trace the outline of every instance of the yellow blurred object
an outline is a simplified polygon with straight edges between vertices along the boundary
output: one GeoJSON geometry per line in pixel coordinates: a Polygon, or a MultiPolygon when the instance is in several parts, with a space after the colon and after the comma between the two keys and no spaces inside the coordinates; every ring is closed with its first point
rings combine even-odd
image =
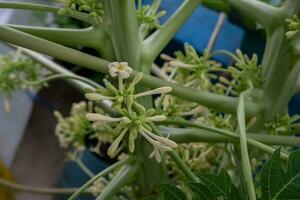
{"type": "MultiPolygon", "coordinates": [[[[8,168],[4,165],[4,164],[0,159],[0,177],[9,181],[14,181],[12,174],[8,168]]],[[[0,186],[0,200],[11,200],[15,199],[13,197],[13,193],[11,191],[6,188],[2,186],[0,186]]]]}

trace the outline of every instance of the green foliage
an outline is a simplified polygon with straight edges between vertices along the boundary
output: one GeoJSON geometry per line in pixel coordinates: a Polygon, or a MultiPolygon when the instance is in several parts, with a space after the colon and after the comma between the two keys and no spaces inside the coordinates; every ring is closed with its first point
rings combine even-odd
{"type": "MultiPolygon", "coordinates": [[[[281,166],[280,153],[280,148],[278,148],[267,162],[263,165],[260,177],[260,185],[262,192],[261,200],[290,199],[290,200],[299,199],[300,195],[300,150],[294,152],[290,155],[287,167],[287,171],[284,171],[281,166]]],[[[191,189],[187,191],[170,184],[161,184],[162,200],[171,200],[175,199],[186,200],[188,194],[193,193],[194,199],[209,200],[216,200],[220,199],[229,200],[247,200],[248,198],[245,190],[239,190],[232,181],[228,173],[223,168],[219,174],[195,173],[200,180],[200,182],[185,182],[185,187],[191,189]]],[[[239,184],[239,188],[243,185],[242,180],[244,182],[243,176],[241,176],[241,181],[239,184]]]]}
{"type": "Polygon", "coordinates": [[[161,190],[163,193],[163,199],[178,200],[184,200],[186,199],[185,196],[184,192],[175,186],[168,184],[161,184],[160,186],[161,190]]]}
{"type": "MultiPolygon", "coordinates": [[[[211,193],[207,193],[213,195],[215,199],[216,199],[222,196],[225,199],[229,200],[238,199],[237,195],[237,191],[233,184],[232,185],[230,177],[228,174],[225,170],[221,170],[221,171],[218,175],[208,174],[197,174],[200,179],[204,184],[206,188],[207,189],[202,190],[202,193],[205,193],[205,191],[209,191],[211,193]]],[[[198,189],[201,190],[201,188],[198,189]]]]}
{"type": "Polygon", "coordinates": [[[271,158],[263,167],[261,174],[260,181],[262,193],[262,200],[279,199],[298,199],[300,196],[300,151],[293,152],[290,156],[289,159],[287,170],[286,172],[282,169],[280,159],[280,149],[277,149],[274,153],[271,158]]]}

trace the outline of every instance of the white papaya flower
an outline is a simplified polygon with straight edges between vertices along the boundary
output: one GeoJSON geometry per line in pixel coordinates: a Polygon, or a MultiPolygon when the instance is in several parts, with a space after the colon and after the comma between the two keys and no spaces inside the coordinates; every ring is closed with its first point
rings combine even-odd
{"type": "Polygon", "coordinates": [[[127,62],[113,62],[109,64],[108,63],[109,73],[111,77],[114,77],[118,76],[122,79],[127,79],[131,74],[133,70],[132,69],[128,64],[127,62]]]}

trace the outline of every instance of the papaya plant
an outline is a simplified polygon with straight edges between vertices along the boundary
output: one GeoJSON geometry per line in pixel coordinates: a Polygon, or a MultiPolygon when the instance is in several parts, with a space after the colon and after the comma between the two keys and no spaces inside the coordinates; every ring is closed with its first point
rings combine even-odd
{"type": "Polygon", "coordinates": [[[0,9],[20,9],[53,13],[59,16],[67,16],[89,24],[88,28],[79,29],[36,27],[5,24],[0,26],[0,41],[4,42],[18,48],[17,56],[1,56],[0,61],[0,92],[7,98],[16,89],[40,88],[57,79],[63,79],[77,89],[87,101],[74,102],[69,116],[64,116],[58,111],[53,112],[57,119],[55,133],[62,148],[70,148],[69,158],[75,162],[91,179],[80,188],[35,188],[19,185],[0,178],[0,184],[12,189],[39,193],[56,194],[70,194],[69,200],[73,200],[87,193],[94,195],[97,200],[112,199],[251,199],[300,199],[300,178],[299,151],[293,152],[300,144],[300,138],[295,136],[300,130],[298,115],[288,115],[288,105],[292,97],[299,92],[300,48],[299,24],[300,0],[286,0],[277,7],[255,0],[220,0],[219,4],[231,6],[264,28],[267,40],[262,62],[259,63],[257,55],[245,55],[238,48],[235,53],[222,50],[211,52],[207,50],[201,55],[189,44],[184,44],[184,49],[171,55],[160,54],[197,7],[210,2],[199,0],[184,0],[180,6],[165,23],[160,24],[159,19],[167,13],[159,9],[161,0],[153,0],[152,5],[143,5],[142,1],[126,0],[62,0],[56,5],[50,5],[20,2],[0,2],[0,9]],[[104,153],[116,162],[98,174],[93,174],[81,160],[83,151],[89,151],[100,156],[104,153]],[[89,78],[78,75],[41,54],[95,71],[102,81],[96,82],[89,78]],[[225,66],[213,59],[216,54],[223,54],[234,60],[230,66],[225,66]],[[81,51],[76,47],[88,47],[97,51],[99,56],[92,55],[81,51]],[[164,61],[164,65],[158,67],[155,62],[159,56],[164,61]],[[281,168],[281,164],[287,166],[286,172],[281,168]]]}

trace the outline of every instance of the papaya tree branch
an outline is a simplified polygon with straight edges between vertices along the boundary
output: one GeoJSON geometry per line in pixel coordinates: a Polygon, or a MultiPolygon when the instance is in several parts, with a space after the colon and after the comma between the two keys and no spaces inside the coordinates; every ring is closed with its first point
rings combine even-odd
{"type": "MultiPolygon", "coordinates": [[[[107,61],[96,57],[49,41],[27,34],[5,26],[0,26],[0,40],[15,44],[22,47],[29,48],[35,51],[46,54],[59,59],[72,63],[106,74],[108,74],[108,70],[107,65],[110,63],[107,61]]],[[[164,86],[168,86],[172,87],[172,94],[181,98],[207,106],[223,112],[235,113],[237,105],[237,98],[206,92],[195,91],[189,88],[180,86],[176,84],[167,82],[158,78],[149,75],[145,75],[141,81],[142,84],[151,88],[155,88],[164,86]]],[[[260,104],[252,102],[246,102],[246,112],[247,116],[253,116],[261,112],[262,108],[260,104]]],[[[134,77],[137,72],[135,70],[132,77],[134,77]]]]}
{"type": "MultiPolygon", "coordinates": [[[[41,11],[55,13],[59,13],[57,12],[61,9],[60,7],[42,4],[33,3],[17,2],[0,2],[0,8],[15,9],[28,10],[37,11],[41,11]]],[[[93,19],[91,19],[88,15],[84,13],[74,12],[67,12],[66,15],[73,18],[92,24],[94,23],[93,19]]]]}
{"type": "Polygon", "coordinates": [[[91,47],[97,49],[101,48],[99,45],[100,43],[94,41],[101,41],[101,33],[99,33],[99,30],[92,27],[87,28],[83,29],[73,29],[55,28],[33,27],[29,26],[13,25],[9,25],[7,26],[23,32],[42,38],[56,43],[64,45],[73,47],[78,46],[82,46],[91,47]]]}
{"type": "Polygon", "coordinates": [[[278,10],[278,8],[272,6],[260,1],[256,0],[225,0],[230,4],[234,7],[234,8],[238,10],[242,13],[250,17],[265,28],[268,29],[273,25],[273,21],[277,19],[274,17],[278,10]]]}

